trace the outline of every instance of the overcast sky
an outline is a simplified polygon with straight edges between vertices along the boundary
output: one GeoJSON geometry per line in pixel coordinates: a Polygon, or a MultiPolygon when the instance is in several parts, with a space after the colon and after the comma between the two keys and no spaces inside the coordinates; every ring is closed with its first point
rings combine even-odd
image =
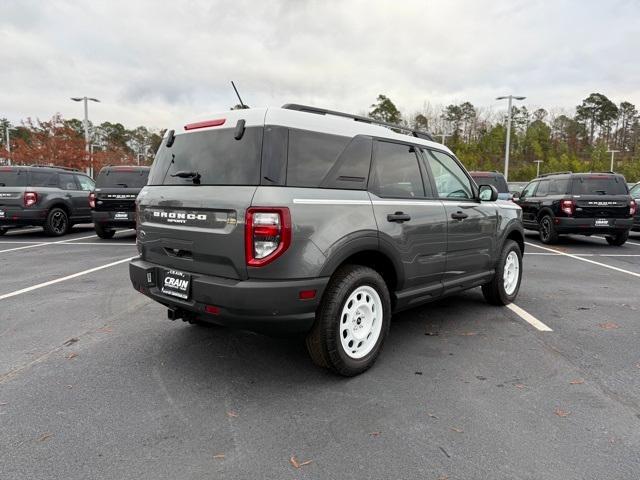
{"type": "Polygon", "coordinates": [[[28,116],[46,118],[58,111],[66,117],[81,117],[81,105],[70,101],[68,97],[89,95],[101,99],[102,104],[90,104],[90,120],[121,122],[129,128],[141,124],[158,129],[205,113],[225,110],[237,102],[229,82],[235,79],[245,102],[252,106],[278,106],[287,102],[304,103],[363,114],[379,93],[387,94],[405,114],[420,110],[426,102],[436,105],[468,101],[479,107],[502,108],[494,97],[511,93],[528,96],[525,103],[532,107],[573,107],[591,92],[602,92],[617,103],[626,99],[640,106],[640,1],[450,1],[365,1],[267,1],[96,0],[77,2],[54,0],[3,0],[0,5],[0,114],[15,122],[28,116]]]}

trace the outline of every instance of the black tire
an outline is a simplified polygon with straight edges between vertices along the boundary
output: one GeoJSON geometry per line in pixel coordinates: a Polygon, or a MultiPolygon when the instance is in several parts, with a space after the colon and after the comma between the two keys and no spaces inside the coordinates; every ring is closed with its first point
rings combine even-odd
{"type": "Polygon", "coordinates": [[[47,236],[60,236],[64,235],[69,231],[70,225],[69,219],[66,211],[58,207],[53,207],[48,214],[44,226],[44,231],[47,236]]]}
{"type": "Polygon", "coordinates": [[[104,228],[104,227],[97,223],[95,223],[94,226],[96,233],[100,239],[112,239],[115,234],[115,230],[113,229],[104,228]]]}
{"type": "Polygon", "coordinates": [[[624,231],[622,232],[617,233],[614,235],[606,235],[605,238],[609,245],[616,246],[622,246],[627,240],[629,235],[629,231],[624,231]]]}
{"type": "Polygon", "coordinates": [[[6,234],[7,230],[8,229],[0,228],[0,236],[2,236],[6,234]]]}
{"type": "Polygon", "coordinates": [[[543,244],[553,244],[557,243],[558,239],[558,235],[553,219],[552,215],[544,215],[539,222],[539,228],[540,238],[543,244]]]}
{"type": "MultiPolygon", "coordinates": [[[[316,365],[330,369],[343,376],[355,376],[365,371],[372,366],[380,352],[389,330],[391,315],[391,303],[388,289],[381,275],[371,268],[359,265],[345,265],[335,273],[325,291],[312,328],[306,339],[307,348],[312,359],[316,365]],[[382,308],[382,316],[379,335],[372,349],[361,358],[353,358],[347,353],[342,344],[340,337],[343,326],[341,322],[341,314],[346,302],[351,294],[360,287],[368,287],[374,290],[379,298],[382,308]]],[[[354,319],[352,325],[360,325],[360,319],[354,319]]]]}
{"type": "Polygon", "coordinates": [[[519,244],[512,240],[507,240],[505,243],[499,259],[495,274],[492,281],[482,286],[482,291],[486,301],[491,304],[496,305],[506,305],[513,302],[517,296],[521,283],[523,269],[522,266],[522,254],[519,244]],[[504,279],[504,274],[505,264],[509,255],[511,252],[515,252],[518,262],[517,284],[514,290],[510,294],[505,290],[504,279]]]}

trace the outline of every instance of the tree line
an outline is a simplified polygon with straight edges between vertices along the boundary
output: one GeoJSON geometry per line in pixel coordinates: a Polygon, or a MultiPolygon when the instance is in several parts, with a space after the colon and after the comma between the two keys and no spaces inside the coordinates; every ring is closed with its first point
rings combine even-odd
{"type": "MultiPolygon", "coordinates": [[[[628,181],[640,181],[640,118],[637,107],[626,100],[616,104],[602,93],[592,93],[578,104],[572,112],[539,108],[531,111],[525,106],[513,106],[509,180],[529,180],[537,174],[534,160],[542,160],[541,173],[556,171],[607,171],[610,167],[610,150],[616,150],[614,169],[625,175],[628,181]]],[[[403,114],[388,96],[380,94],[366,113],[369,117],[430,132],[454,151],[469,170],[503,170],[506,132],[506,112],[477,107],[468,102],[437,107],[427,104],[410,114],[403,114]]],[[[5,129],[9,127],[11,142],[11,162],[18,164],[52,164],[84,169],[88,166],[82,121],[55,116],[45,121],[28,119],[17,125],[12,125],[5,119],[0,119],[0,158],[9,159],[6,146],[5,129]]],[[[120,123],[103,122],[89,127],[94,171],[107,164],[150,164],[160,144],[164,130],[157,131],[143,126],[128,129],[120,123]]]]}
{"type": "MultiPolygon", "coordinates": [[[[539,108],[531,111],[525,106],[512,106],[512,120],[509,179],[527,181],[536,176],[536,160],[542,160],[541,173],[560,171],[606,171],[610,170],[611,150],[616,150],[614,170],[625,175],[628,181],[640,181],[640,118],[637,107],[626,100],[617,105],[602,93],[592,93],[578,104],[573,113],[539,108]]],[[[426,104],[420,111],[404,116],[387,96],[380,94],[367,113],[372,118],[430,132],[441,142],[444,137],[444,142],[456,154],[469,170],[494,170],[503,171],[506,135],[507,111],[497,112],[476,107],[469,102],[436,108],[426,104]]]]}

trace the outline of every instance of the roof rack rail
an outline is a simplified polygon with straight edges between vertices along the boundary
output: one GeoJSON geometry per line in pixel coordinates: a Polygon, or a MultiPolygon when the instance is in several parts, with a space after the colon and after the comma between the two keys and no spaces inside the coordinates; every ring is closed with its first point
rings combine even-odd
{"type": "Polygon", "coordinates": [[[590,171],[588,172],[584,172],[582,173],[597,174],[616,174],[616,172],[612,171],[590,171]]]}
{"type": "Polygon", "coordinates": [[[281,107],[285,109],[317,114],[322,115],[331,115],[345,118],[349,118],[359,122],[378,125],[407,132],[408,132],[413,136],[431,141],[435,141],[433,136],[427,132],[416,130],[412,128],[394,124],[362,116],[341,112],[310,106],[295,104],[286,104],[281,107]]]}
{"type": "Polygon", "coordinates": [[[46,168],[58,169],[63,170],[82,173],[82,170],[76,168],[59,166],[53,165],[35,164],[31,164],[33,165],[28,165],[29,167],[46,168]]]}
{"type": "Polygon", "coordinates": [[[538,178],[547,177],[547,176],[565,174],[571,174],[574,172],[570,171],[562,171],[558,172],[554,172],[546,173],[538,175],[537,179],[538,178]]]}

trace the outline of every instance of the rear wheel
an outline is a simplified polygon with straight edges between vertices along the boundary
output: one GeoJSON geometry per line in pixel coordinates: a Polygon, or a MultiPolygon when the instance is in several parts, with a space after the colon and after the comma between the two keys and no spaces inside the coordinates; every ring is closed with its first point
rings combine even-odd
{"type": "Polygon", "coordinates": [[[0,236],[4,236],[2,235],[6,234],[7,230],[8,229],[0,228],[0,236]]]}
{"type": "Polygon", "coordinates": [[[115,233],[115,230],[106,228],[101,225],[97,223],[94,224],[94,225],[96,233],[100,239],[109,239],[113,237],[115,233]]]}
{"type": "Polygon", "coordinates": [[[67,233],[70,227],[68,215],[67,215],[66,211],[59,207],[55,207],[50,210],[47,216],[44,226],[44,231],[47,236],[61,236],[67,233]]]}
{"type": "Polygon", "coordinates": [[[387,286],[379,273],[368,267],[356,265],[347,265],[338,270],[327,287],[317,314],[315,323],[306,340],[307,348],[312,359],[317,365],[328,368],[343,376],[352,376],[362,373],[372,366],[381,350],[389,329],[391,313],[390,298],[387,286]]]}
{"type": "Polygon", "coordinates": [[[552,216],[546,215],[541,218],[539,225],[540,238],[543,243],[548,244],[552,244],[558,242],[558,235],[552,216]]]}
{"type": "Polygon", "coordinates": [[[620,246],[624,244],[627,240],[629,235],[629,231],[624,231],[618,233],[614,235],[609,235],[605,236],[606,240],[609,244],[609,245],[616,246],[620,246]]]}
{"type": "Polygon", "coordinates": [[[496,305],[506,305],[514,301],[519,291],[522,275],[522,253],[519,245],[514,240],[507,240],[502,251],[494,277],[491,282],[482,286],[482,291],[485,298],[488,303],[496,305]]]}

